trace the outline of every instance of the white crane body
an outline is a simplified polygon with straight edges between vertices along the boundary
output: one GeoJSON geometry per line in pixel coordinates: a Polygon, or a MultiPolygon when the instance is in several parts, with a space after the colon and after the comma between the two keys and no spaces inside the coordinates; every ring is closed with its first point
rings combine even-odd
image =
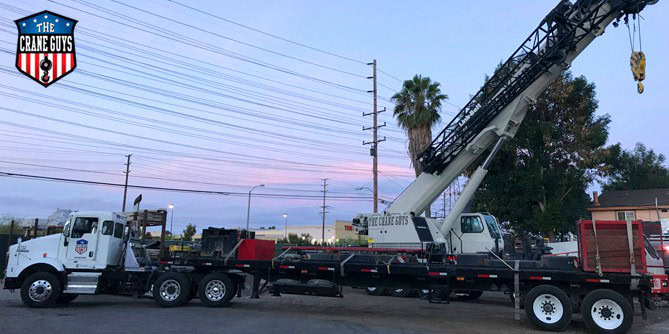
{"type": "MultiPolygon", "coordinates": [[[[528,108],[547,87],[564,71],[570,67],[573,61],[597,37],[603,34],[606,27],[632,8],[638,9],[655,2],[641,1],[604,0],[600,1],[563,1],[550,13],[501,68],[434,140],[432,144],[419,158],[424,171],[380,214],[360,214],[354,220],[362,229],[367,231],[372,247],[422,247],[423,242],[434,241],[444,242],[453,239],[449,236],[458,221],[463,221],[462,213],[487,173],[490,162],[505,141],[514,137],[527,112],[528,108]],[[421,215],[445,190],[458,177],[496,143],[498,143],[472,175],[447,217],[443,220],[427,218],[424,225],[420,222],[416,223],[413,218],[421,215]],[[429,230],[430,238],[422,238],[420,230],[429,230]],[[493,92],[491,98],[485,95],[493,92]],[[509,73],[502,73],[504,68],[509,73]]],[[[490,249],[479,249],[475,251],[485,251],[490,249]]]]}

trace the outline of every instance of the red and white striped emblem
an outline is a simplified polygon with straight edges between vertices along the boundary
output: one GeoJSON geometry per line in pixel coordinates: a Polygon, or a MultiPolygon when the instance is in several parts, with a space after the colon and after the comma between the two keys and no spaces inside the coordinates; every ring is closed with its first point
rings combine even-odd
{"type": "Polygon", "coordinates": [[[61,77],[71,72],[76,66],[74,53],[19,53],[17,56],[17,67],[20,71],[41,83],[46,87],[61,77]],[[46,63],[51,63],[50,69],[45,71],[41,66],[46,63]]]}

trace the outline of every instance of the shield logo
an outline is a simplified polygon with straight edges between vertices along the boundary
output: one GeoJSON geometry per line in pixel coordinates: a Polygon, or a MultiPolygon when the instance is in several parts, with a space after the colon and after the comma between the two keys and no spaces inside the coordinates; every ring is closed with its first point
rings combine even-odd
{"type": "Polygon", "coordinates": [[[79,254],[82,254],[86,252],[87,250],[88,241],[83,239],[76,241],[75,251],[79,254]]]}
{"type": "Polygon", "coordinates": [[[16,68],[21,72],[42,85],[47,87],[72,72],[76,67],[76,61],[74,37],[74,27],[78,21],[47,11],[43,11],[14,21],[19,31],[17,47],[16,68]]]}

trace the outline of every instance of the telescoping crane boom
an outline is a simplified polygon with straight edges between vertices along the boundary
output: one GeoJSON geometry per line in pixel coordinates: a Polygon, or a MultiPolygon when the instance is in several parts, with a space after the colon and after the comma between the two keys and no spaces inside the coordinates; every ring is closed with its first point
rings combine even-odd
{"type": "Polygon", "coordinates": [[[423,171],[381,214],[359,214],[354,221],[363,231],[367,229],[370,238],[376,245],[407,244],[398,241],[413,237],[419,243],[446,238],[474,193],[487,173],[490,163],[506,140],[514,137],[524,118],[530,104],[564,71],[569,68],[576,57],[596,38],[602,35],[609,24],[627,15],[634,15],[659,0],[579,0],[574,2],[562,0],[541,22],[538,26],[440,133],[418,159],[423,171]],[[467,168],[482,154],[487,151],[487,157],[471,176],[451,211],[444,221],[418,218],[433,201],[467,168]],[[424,229],[430,229],[429,236],[424,229]]]}

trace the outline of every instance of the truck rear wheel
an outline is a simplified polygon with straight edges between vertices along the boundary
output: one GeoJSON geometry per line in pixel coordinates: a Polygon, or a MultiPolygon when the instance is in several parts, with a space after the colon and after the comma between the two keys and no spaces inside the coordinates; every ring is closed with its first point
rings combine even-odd
{"type": "Polygon", "coordinates": [[[160,276],[153,284],[153,296],[155,301],[162,307],[175,307],[180,306],[187,302],[190,294],[191,285],[189,279],[184,274],[172,272],[167,272],[160,276]]]}
{"type": "Polygon", "coordinates": [[[565,292],[555,286],[545,285],[539,285],[532,289],[527,295],[525,302],[525,311],[527,316],[539,329],[549,331],[563,331],[569,324],[572,317],[573,309],[571,301],[565,292]]]}
{"type": "Polygon", "coordinates": [[[412,291],[411,289],[402,288],[398,288],[396,289],[392,289],[391,291],[391,295],[395,297],[399,297],[402,298],[406,297],[410,295],[412,291]]]}
{"type": "Polygon", "coordinates": [[[365,290],[369,295],[380,296],[384,294],[385,294],[386,290],[385,288],[371,287],[366,287],[365,290]]]}
{"type": "Polygon", "coordinates": [[[600,333],[627,333],[631,327],[633,322],[633,309],[627,299],[617,292],[607,289],[600,289],[591,292],[583,299],[581,311],[584,323],[590,331],[600,333]]]}
{"type": "Polygon", "coordinates": [[[24,304],[33,308],[45,308],[54,306],[58,300],[62,292],[61,283],[57,276],[49,272],[38,272],[29,276],[23,283],[21,289],[21,298],[24,304]]]}
{"type": "Polygon", "coordinates": [[[203,304],[209,307],[221,307],[227,305],[236,294],[235,285],[227,274],[215,272],[207,275],[200,281],[198,294],[200,299],[203,304]]]}

